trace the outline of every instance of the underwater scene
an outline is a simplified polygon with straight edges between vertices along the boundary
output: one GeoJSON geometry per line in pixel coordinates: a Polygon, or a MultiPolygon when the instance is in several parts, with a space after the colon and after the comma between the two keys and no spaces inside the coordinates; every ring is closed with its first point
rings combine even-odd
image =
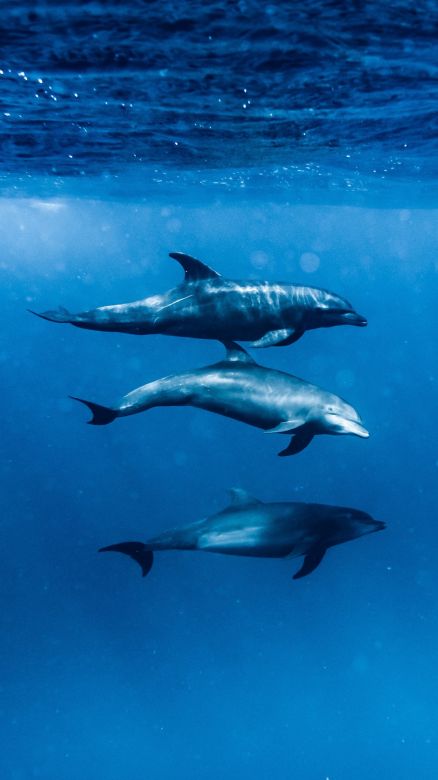
{"type": "Polygon", "coordinates": [[[0,303],[3,320],[0,341],[2,551],[0,697],[2,745],[0,776],[6,780],[189,780],[256,779],[339,780],[383,778],[434,780],[438,776],[437,452],[438,94],[438,6],[429,0],[385,4],[312,0],[308,3],[216,2],[20,2],[2,10],[0,60],[0,303]]]}

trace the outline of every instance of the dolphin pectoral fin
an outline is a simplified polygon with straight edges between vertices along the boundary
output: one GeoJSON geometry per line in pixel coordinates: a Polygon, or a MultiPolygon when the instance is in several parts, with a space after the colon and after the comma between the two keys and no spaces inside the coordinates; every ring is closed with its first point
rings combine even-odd
{"type": "Polygon", "coordinates": [[[263,431],[268,434],[281,434],[290,432],[299,427],[303,426],[306,420],[302,419],[292,419],[282,422],[273,428],[263,431]]]}
{"type": "Polygon", "coordinates": [[[305,428],[306,419],[293,419],[282,422],[274,428],[265,431],[265,433],[275,433],[284,434],[292,432],[292,437],[288,446],[277,454],[282,457],[296,454],[300,452],[309,445],[313,437],[313,434],[305,428]],[[294,433],[294,429],[298,429],[296,433],[294,433]]]}
{"type": "Polygon", "coordinates": [[[313,434],[306,431],[302,431],[298,433],[293,435],[289,444],[288,447],[278,453],[279,456],[283,457],[297,454],[303,450],[309,445],[313,438],[313,434]]]}
{"type": "Polygon", "coordinates": [[[290,336],[285,339],[285,340],[274,345],[272,346],[287,346],[292,344],[296,342],[303,336],[305,331],[302,329],[296,329],[296,330],[292,332],[290,336]]]}
{"type": "Polygon", "coordinates": [[[178,261],[184,270],[185,274],[185,282],[194,282],[210,278],[216,278],[222,276],[212,268],[191,256],[183,253],[175,252],[169,254],[170,257],[178,261]]]}
{"type": "Polygon", "coordinates": [[[112,551],[126,554],[139,564],[142,570],[142,576],[145,577],[151,569],[153,564],[153,553],[144,543],[136,541],[138,542],[125,542],[112,545],[105,547],[99,549],[99,552],[105,552],[112,551]]]}
{"type": "Polygon", "coordinates": [[[305,556],[303,563],[301,567],[293,576],[293,580],[299,579],[313,572],[318,566],[321,562],[326,552],[326,547],[321,546],[317,546],[310,551],[305,556]]]}
{"type": "Polygon", "coordinates": [[[261,338],[251,343],[250,346],[256,348],[262,348],[274,346],[286,346],[295,342],[303,335],[305,331],[291,328],[289,329],[284,329],[274,330],[267,333],[261,338]]]}

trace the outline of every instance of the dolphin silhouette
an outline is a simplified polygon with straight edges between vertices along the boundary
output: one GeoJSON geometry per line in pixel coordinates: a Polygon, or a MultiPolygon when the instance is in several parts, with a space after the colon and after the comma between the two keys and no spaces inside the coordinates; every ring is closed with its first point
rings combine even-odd
{"type": "Polygon", "coordinates": [[[298,453],[306,447],[316,434],[351,434],[366,439],[369,435],[355,409],[337,396],[305,381],[286,373],[260,366],[242,347],[234,343],[225,344],[227,350],[225,359],[211,366],[166,377],[149,383],[126,394],[116,406],[108,407],[72,396],[90,409],[93,415],[90,424],[101,425],[109,423],[118,417],[128,416],[159,406],[192,406],[232,418],[263,429],[268,433],[291,434],[292,439],[288,447],[278,454],[285,456],[298,453]]]}
{"type": "Polygon", "coordinates": [[[137,541],[124,542],[101,548],[100,552],[110,551],[123,553],[134,559],[141,567],[143,576],[147,575],[153,565],[153,552],[168,550],[195,550],[233,555],[270,558],[280,558],[304,556],[304,561],[300,569],[293,575],[293,579],[299,579],[311,573],[321,562],[328,548],[385,528],[385,523],[375,520],[365,512],[351,508],[299,502],[263,503],[239,488],[231,491],[231,504],[217,514],[179,528],[170,530],[152,538],[145,543],[137,541]]]}
{"type": "Polygon", "coordinates": [[[253,347],[284,346],[297,341],[306,330],[344,324],[364,326],[368,323],[364,317],[356,313],[348,301],[335,294],[323,289],[292,284],[254,281],[238,281],[227,279],[205,264],[184,253],[171,253],[170,257],[178,261],[186,273],[183,283],[161,295],[156,295],[130,303],[106,306],[73,315],[64,308],[35,314],[44,319],[93,330],[122,332],[141,335],[158,334],[213,339],[224,341],[251,341],[253,347]]]}

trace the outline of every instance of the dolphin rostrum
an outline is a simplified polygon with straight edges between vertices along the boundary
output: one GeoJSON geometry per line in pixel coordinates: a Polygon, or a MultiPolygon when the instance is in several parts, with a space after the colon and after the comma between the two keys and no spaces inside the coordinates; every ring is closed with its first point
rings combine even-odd
{"type": "Polygon", "coordinates": [[[242,347],[234,343],[225,344],[227,350],[225,358],[216,364],[199,369],[169,376],[149,383],[126,394],[116,406],[106,407],[80,398],[72,397],[89,407],[93,415],[90,424],[101,425],[109,423],[118,417],[128,416],[159,406],[192,406],[229,417],[263,429],[268,433],[291,434],[292,439],[287,448],[278,454],[285,456],[298,453],[308,445],[316,434],[351,434],[367,439],[369,435],[355,409],[339,397],[305,381],[286,373],[260,366],[242,347]]]}
{"type": "Polygon", "coordinates": [[[320,563],[329,547],[336,545],[385,528],[385,523],[375,520],[365,512],[350,508],[298,502],[264,503],[240,489],[232,489],[231,494],[231,504],[219,513],[188,525],[165,532],[144,543],[138,541],[124,542],[101,548],[100,552],[114,551],[124,553],[134,559],[141,567],[143,576],[147,575],[153,565],[153,551],[166,550],[196,550],[234,555],[271,558],[290,558],[304,556],[304,561],[300,569],[293,575],[293,579],[301,578],[311,573],[320,563]]]}
{"type": "Polygon", "coordinates": [[[344,324],[363,326],[367,324],[366,319],[355,312],[348,301],[323,289],[290,284],[250,281],[238,281],[227,279],[200,261],[184,253],[171,253],[170,257],[178,261],[184,269],[185,277],[182,284],[161,295],[156,295],[130,303],[106,306],[73,315],[63,308],[36,314],[46,320],[71,324],[81,328],[104,331],[123,332],[140,335],[159,334],[222,340],[251,341],[254,347],[284,346],[297,341],[306,330],[344,324]]]}

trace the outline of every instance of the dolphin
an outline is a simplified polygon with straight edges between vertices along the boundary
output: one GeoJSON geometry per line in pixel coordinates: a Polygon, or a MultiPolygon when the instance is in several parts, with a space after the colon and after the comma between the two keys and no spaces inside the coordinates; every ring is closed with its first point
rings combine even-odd
{"type": "Polygon", "coordinates": [[[74,315],[63,308],[34,314],[46,320],[71,324],[77,327],[103,331],[122,332],[141,335],[156,334],[236,341],[251,341],[253,347],[263,347],[288,345],[298,340],[306,330],[344,324],[364,326],[368,323],[364,317],[356,313],[349,302],[335,294],[322,289],[292,284],[252,281],[238,281],[227,279],[200,261],[186,254],[177,252],[169,255],[181,264],[186,274],[182,284],[161,295],[155,295],[135,302],[101,307],[74,315]]]}
{"type": "Polygon", "coordinates": [[[70,396],[87,406],[93,415],[89,423],[95,425],[108,424],[118,417],[128,416],[159,406],[192,406],[223,415],[262,429],[268,433],[291,434],[292,438],[287,448],[278,453],[283,456],[295,454],[304,449],[316,434],[351,434],[367,439],[369,435],[355,409],[339,397],[292,375],[260,366],[241,346],[232,342],[226,345],[226,357],[216,364],[153,381],[126,394],[118,404],[112,407],[106,407],[84,399],[70,396]]]}
{"type": "Polygon", "coordinates": [[[146,542],[128,541],[101,548],[99,552],[121,552],[133,558],[141,567],[143,576],[147,575],[153,565],[153,552],[161,550],[196,550],[233,555],[270,558],[290,558],[305,556],[301,568],[293,575],[293,579],[299,579],[311,573],[321,562],[328,548],[386,528],[385,523],[375,520],[365,512],[350,508],[298,502],[264,503],[241,489],[232,489],[230,505],[218,513],[185,526],[162,533],[146,542]]]}

